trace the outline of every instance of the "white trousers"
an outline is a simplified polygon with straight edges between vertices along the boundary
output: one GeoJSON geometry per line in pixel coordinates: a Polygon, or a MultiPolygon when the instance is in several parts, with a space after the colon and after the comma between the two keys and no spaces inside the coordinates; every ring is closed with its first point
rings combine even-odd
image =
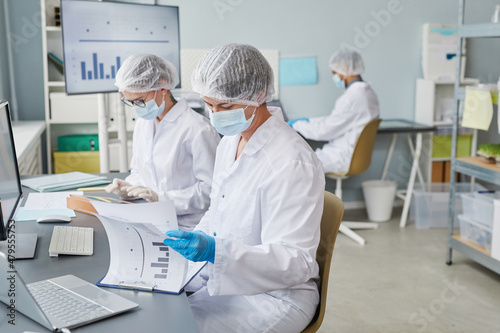
{"type": "Polygon", "coordinates": [[[346,156],[346,152],[341,147],[333,146],[329,146],[325,145],[323,148],[319,148],[315,150],[316,155],[323,164],[323,168],[325,173],[344,173],[348,171],[352,157],[352,153],[348,156],[346,156]]]}
{"type": "Polygon", "coordinates": [[[255,333],[259,332],[274,333],[286,333],[301,332],[309,323],[315,313],[307,314],[292,304],[267,294],[249,295],[209,296],[206,286],[202,288],[190,296],[188,298],[200,333],[218,333],[222,332],[227,333],[231,332],[240,333],[255,333]]]}

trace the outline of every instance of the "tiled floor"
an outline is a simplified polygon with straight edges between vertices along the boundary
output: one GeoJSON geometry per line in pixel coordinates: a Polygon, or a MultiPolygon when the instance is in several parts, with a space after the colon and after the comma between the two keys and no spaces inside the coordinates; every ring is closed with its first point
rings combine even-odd
{"type": "MultiPolygon", "coordinates": [[[[340,233],[337,239],[330,276],[326,315],[319,332],[382,332],[386,333],[395,332],[434,332],[500,333],[500,276],[463,256],[457,251],[453,251],[453,265],[446,266],[446,229],[417,230],[412,222],[404,230],[399,227],[400,208],[394,210],[393,219],[379,225],[378,230],[363,230],[358,232],[367,240],[366,246],[360,246],[340,233]]],[[[345,220],[366,220],[365,210],[351,210],[345,212],[345,220]]]]}

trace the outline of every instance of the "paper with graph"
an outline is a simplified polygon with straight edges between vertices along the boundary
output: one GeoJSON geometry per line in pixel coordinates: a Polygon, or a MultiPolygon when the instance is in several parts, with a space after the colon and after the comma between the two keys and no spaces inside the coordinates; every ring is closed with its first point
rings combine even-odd
{"type": "MultiPolygon", "coordinates": [[[[177,221],[168,225],[172,221],[158,216],[151,221],[165,221],[163,226],[157,222],[152,223],[134,222],[129,216],[128,220],[120,220],[116,216],[112,217],[96,214],[106,231],[110,250],[110,264],[106,276],[96,284],[102,286],[178,294],[182,291],[186,284],[202,269],[206,262],[191,262],[169,247],[162,243],[165,238],[164,231],[177,229],[177,221]]],[[[110,211],[97,208],[98,212],[105,211],[110,211]]]]}
{"type": "Polygon", "coordinates": [[[176,212],[174,204],[172,200],[163,200],[158,202],[129,204],[116,206],[118,205],[115,203],[108,203],[96,201],[91,202],[98,214],[112,219],[124,222],[141,223],[151,223],[158,229],[163,232],[170,230],[177,230],[178,226],[176,212]]]}

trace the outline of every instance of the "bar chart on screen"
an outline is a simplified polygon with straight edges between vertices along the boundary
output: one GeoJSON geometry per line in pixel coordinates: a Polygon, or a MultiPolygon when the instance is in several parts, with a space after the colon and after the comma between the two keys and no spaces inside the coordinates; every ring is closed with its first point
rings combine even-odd
{"type": "Polygon", "coordinates": [[[109,65],[110,69],[105,74],[104,63],[98,61],[98,54],[93,52],[92,57],[92,64],[87,65],[86,61],[80,61],[81,67],[81,80],[114,79],[117,71],[120,67],[121,63],[121,59],[118,55],[116,58],[116,61],[114,65],[109,65]],[[87,71],[87,68],[93,69],[87,71]]]}
{"type": "Polygon", "coordinates": [[[68,93],[110,92],[118,90],[114,85],[117,72],[127,57],[131,55],[144,53],[153,54],[169,61],[179,70],[180,66],[179,29],[178,8],[167,6],[136,5],[100,2],[97,6],[94,2],[82,1],[71,1],[63,3],[63,41],[66,87],[68,93]]]}

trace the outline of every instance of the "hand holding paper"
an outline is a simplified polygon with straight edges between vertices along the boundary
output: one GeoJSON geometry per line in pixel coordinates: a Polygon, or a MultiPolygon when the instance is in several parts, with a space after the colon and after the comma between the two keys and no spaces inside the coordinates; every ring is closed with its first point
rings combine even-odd
{"type": "Polygon", "coordinates": [[[105,189],[106,192],[115,194],[118,196],[126,199],[131,197],[128,194],[128,189],[133,185],[121,179],[115,178],[114,178],[112,183],[108,185],[105,189]]]}
{"type": "Polygon", "coordinates": [[[149,202],[157,202],[158,200],[158,195],[155,191],[148,187],[142,186],[132,186],[127,189],[127,195],[130,197],[139,197],[149,202]]]}
{"type": "Polygon", "coordinates": [[[208,261],[214,264],[215,246],[215,239],[212,237],[207,235],[203,232],[198,230],[193,232],[177,230],[173,230],[165,233],[168,238],[165,239],[163,243],[183,255],[186,259],[197,262],[200,261],[208,261]],[[172,240],[173,236],[177,240],[172,240]]]}

